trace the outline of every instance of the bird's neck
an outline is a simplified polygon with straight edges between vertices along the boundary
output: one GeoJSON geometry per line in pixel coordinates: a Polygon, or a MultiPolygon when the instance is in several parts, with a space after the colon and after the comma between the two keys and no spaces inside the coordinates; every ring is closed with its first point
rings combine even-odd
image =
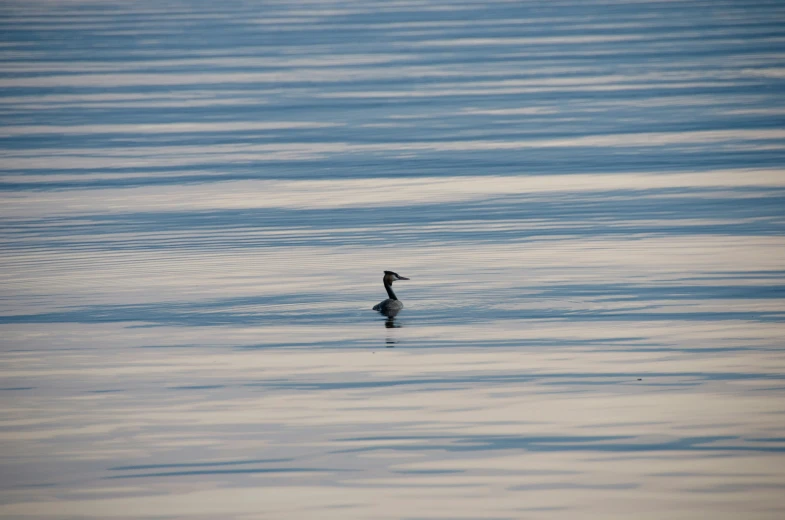
{"type": "Polygon", "coordinates": [[[394,292],[393,292],[391,284],[389,283],[385,280],[384,282],[384,286],[390,299],[397,300],[397,298],[394,292]]]}

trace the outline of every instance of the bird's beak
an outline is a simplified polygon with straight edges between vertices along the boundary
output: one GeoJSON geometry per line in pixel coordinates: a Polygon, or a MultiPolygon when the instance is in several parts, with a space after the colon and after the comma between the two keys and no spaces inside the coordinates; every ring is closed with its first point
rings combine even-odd
{"type": "Polygon", "coordinates": [[[410,278],[405,277],[398,275],[397,279],[400,280],[410,280],[410,278]]]}

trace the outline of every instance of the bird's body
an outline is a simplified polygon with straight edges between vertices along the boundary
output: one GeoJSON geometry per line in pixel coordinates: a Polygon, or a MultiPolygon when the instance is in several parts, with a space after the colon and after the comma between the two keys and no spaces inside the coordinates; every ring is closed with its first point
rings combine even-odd
{"type": "Polygon", "coordinates": [[[397,280],[407,280],[409,278],[403,277],[392,271],[384,271],[385,274],[383,280],[384,286],[389,298],[381,302],[372,308],[372,309],[388,316],[397,314],[403,307],[403,303],[398,299],[392,289],[392,283],[397,280]]]}
{"type": "Polygon", "coordinates": [[[386,299],[373,307],[373,310],[378,311],[384,313],[396,312],[400,311],[403,307],[403,303],[401,301],[392,299],[386,299]]]}

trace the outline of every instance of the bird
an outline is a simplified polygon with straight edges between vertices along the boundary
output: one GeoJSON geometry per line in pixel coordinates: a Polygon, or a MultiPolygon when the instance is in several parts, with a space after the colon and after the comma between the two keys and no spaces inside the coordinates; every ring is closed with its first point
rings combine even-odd
{"type": "Polygon", "coordinates": [[[403,308],[403,304],[396,296],[392,289],[392,283],[397,280],[409,280],[409,278],[401,276],[394,272],[390,271],[384,271],[383,283],[389,298],[372,307],[374,311],[378,311],[383,314],[389,316],[394,316],[403,308]]]}

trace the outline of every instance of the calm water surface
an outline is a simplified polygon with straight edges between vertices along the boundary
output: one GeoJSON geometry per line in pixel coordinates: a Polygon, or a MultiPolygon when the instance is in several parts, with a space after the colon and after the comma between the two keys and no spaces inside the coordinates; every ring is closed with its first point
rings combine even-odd
{"type": "Polygon", "coordinates": [[[300,519],[693,519],[780,519],[785,513],[785,160],[785,6],[780,2],[672,2],[606,1],[514,2],[444,1],[326,2],[77,2],[5,1],[0,8],[0,509],[1,518],[300,519]],[[369,310],[386,296],[380,280],[385,268],[412,278],[394,286],[407,307],[390,320],[369,310]]]}

